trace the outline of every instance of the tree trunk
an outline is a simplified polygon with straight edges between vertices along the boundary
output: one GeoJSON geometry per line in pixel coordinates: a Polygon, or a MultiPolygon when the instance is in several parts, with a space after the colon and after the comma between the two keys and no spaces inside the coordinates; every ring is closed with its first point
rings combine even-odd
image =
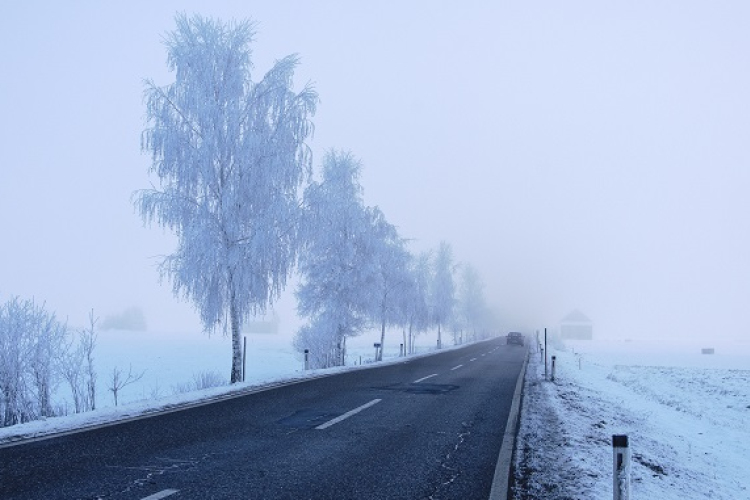
{"type": "Polygon", "coordinates": [[[413,328],[411,323],[409,323],[409,354],[414,354],[414,328],[413,328]]]}
{"type": "Polygon", "coordinates": [[[380,348],[379,361],[382,361],[383,357],[384,342],[386,323],[385,319],[385,315],[384,314],[382,319],[381,326],[381,340],[380,344],[381,344],[380,348]]]}
{"type": "Polygon", "coordinates": [[[232,384],[242,381],[242,358],[241,333],[241,321],[237,307],[235,293],[233,289],[230,292],[230,317],[232,337],[232,364],[230,381],[232,384]]]}
{"type": "Polygon", "coordinates": [[[342,366],[346,366],[346,339],[347,339],[346,335],[342,335],[342,347],[341,360],[341,364],[342,366]]]}

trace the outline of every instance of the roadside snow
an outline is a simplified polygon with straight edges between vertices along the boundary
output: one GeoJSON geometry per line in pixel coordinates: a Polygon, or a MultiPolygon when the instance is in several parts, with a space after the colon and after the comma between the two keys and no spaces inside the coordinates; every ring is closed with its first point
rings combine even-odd
{"type": "Polygon", "coordinates": [[[742,343],[718,349],[716,355],[702,355],[696,346],[666,348],[664,343],[625,343],[580,342],[568,344],[568,349],[549,352],[557,357],[556,381],[545,381],[541,354],[532,349],[526,380],[516,455],[514,499],[612,499],[612,434],[629,435],[632,455],[632,499],[750,499],[750,403],[750,348],[742,343]]]}
{"type": "MultiPolygon", "coordinates": [[[[108,332],[100,337],[100,346],[98,350],[98,366],[105,366],[104,374],[114,366],[126,366],[134,359],[133,368],[144,369],[146,375],[139,383],[125,388],[120,400],[125,403],[115,407],[106,392],[106,379],[99,384],[101,406],[93,411],[50,418],[0,428],[0,447],[16,442],[43,438],[47,436],[71,433],[113,423],[136,419],[260,391],[279,386],[348,371],[379,367],[388,364],[401,363],[438,352],[431,345],[430,339],[425,337],[419,345],[416,354],[400,358],[398,343],[385,350],[383,362],[373,363],[371,357],[374,353],[371,338],[356,338],[351,344],[349,360],[350,366],[304,371],[302,355],[294,351],[288,339],[270,335],[248,336],[248,369],[246,382],[168,395],[163,395],[167,389],[189,381],[192,374],[219,369],[229,357],[228,339],[219,338],[155,335],[145,342],[146,333],[108,332]]],[[[463,347],[464,345],[445,347],[442,351],[463,347]]]]}

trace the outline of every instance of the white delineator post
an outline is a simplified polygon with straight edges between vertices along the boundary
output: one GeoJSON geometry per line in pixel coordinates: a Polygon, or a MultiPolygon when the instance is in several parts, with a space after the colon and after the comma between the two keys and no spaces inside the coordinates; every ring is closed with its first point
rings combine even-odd
{"type": "Polygon", "coordinates": [[[555,382],[556,362],[556,356],[553,355],[551,358],[551,381],[555,382]]]}
{"type": "Polygon", "coordinates": [[[309,370],[309,349],[304,349],[304,368],[305,370],[309,370]]]}
{"type": "Polygon", "coordinates": [[[548,367],[547,358],[548,354],[547,345],[547,328],[545,328],[544,331],[544,353],[545,375],[545,380],[548,380],[548,367]]]}
{"type": "Polygon", "coordinates": [[[613,435],[612,439],[613,453],[613,500],[630,500],[630,496],[631,454],[627,435],[613,435]]]}

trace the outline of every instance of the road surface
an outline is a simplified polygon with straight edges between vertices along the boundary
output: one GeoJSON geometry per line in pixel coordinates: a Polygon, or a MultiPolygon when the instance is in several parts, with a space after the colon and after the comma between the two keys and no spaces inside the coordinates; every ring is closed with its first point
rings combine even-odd
{"type": "Polygon", "coordinates": [[[0,499],[32,499],[180,500],[189,499],[484,499],[488,497],[516,383],[526,350],[518,346],[509,346],[500,338],[395,364],[314,379],[213,404],[75,434],[0,449],[0,499]]]}

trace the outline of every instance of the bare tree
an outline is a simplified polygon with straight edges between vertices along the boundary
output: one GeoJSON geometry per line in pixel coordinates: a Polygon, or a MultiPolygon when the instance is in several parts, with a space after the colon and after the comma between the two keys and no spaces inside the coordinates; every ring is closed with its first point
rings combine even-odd
{"type": "Polygon", "coordinates": [[[432,282],[431,304],[433,320],[437,326],[438,330],[437,344],[438,348],[442,348],[442,334],[441,327],[448,324],[454,312],[455,298],[454,269],[452,251],[451,247],[448,243],[443,241],[439,246],[435,260],[433,277],[432,282]]]}
{"type": "Polygon", "coordinates": [[[80,413],[85,411],[85,399],[84,375],[83,371],[84,365],[84,354],[80,344],[76,344],[75,339],[70,339],[70,341],[66,344],[60,365],[62,377],[67,383],[72,395],[75,413],[80,413]]]}
{"type": "Polygon", "coordinates": [[[140,380],[145,375],[145,370],[139,374],[134,374],[132,371],[132,365],[129,365],[129,369],[127,375],[124,377],[122,372],[116,365],[113,369],[110,381],[109,380],[108,388],[113,394],[114,402],[115,406],[118,406],[118,394],[123,388],[140,380]]]}
{"type": "Polygon", "coordinates": [[[42,306],[33,310],[31,320],[31,328],[29,341],[28,368],[35,391],[36,407],[39,416],[44,417],[54,416],[54,412],[52,408],[52,393],[59,380],[61,355],[64,351],[65,340],[67,336],[67,326],[58,322],[53,314],[47,313],[42,306]]]}
{"type": "Polygon", "coordinates": [[[82,330],[80,340],[80,344],[86,364],[86,389],[85,410],[96,410],[96,387],[97,375],[94,366],[94,360],[93,353],[96,346],[97,336],[95,329],[95,325],[98,319],[94,317],[94,313],[91,309],[89,316],[89,327],[82,330]]]}
{"type": "Polygon", "coordinates": [[[64,347],[60,359],[60,370],[63,378],[67,383],[72,393],[74,408],[76,413],[95,409],[96,403],[96,373],[94,367],[93,351],[96,345],[96,337],[95,326],[97,321],[92,310],[89,315],[89,326],[77,332],[77,340],[73,335],[64,347]]]}

